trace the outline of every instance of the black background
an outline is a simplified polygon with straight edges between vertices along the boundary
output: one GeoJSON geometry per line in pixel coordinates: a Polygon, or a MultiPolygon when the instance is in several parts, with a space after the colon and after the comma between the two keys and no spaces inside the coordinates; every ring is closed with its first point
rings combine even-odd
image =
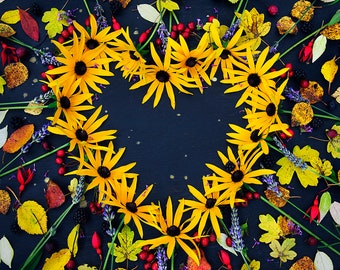
{"type": "MultiPolygon", "coordinates": [[[[128,91],[131,83],[123,79],[120,72],[111,68],[116,75],[110,79],[111,85],[106,88],[93,105],[102,104],[105,111],[110,115],[102,129],[118,129],[114,142],[116,149],[123,147],[127,148],[120,164],[138,162],[133,172],[139,173],[138,193],[148,184],[154,183],[155,187],[150,194],[149,201],[159,202],[164,206],[168,195],[172,197],[174,202],[181,198],[192,198],[185,185],[191,184],[202,190],[201,177],[212,172],[204,164],[209,163],[221,166],[216,150],[224,151],[227,146],[225,133],[229,131],[228,122],[244,126],[242,106],[236,109],[233,107],[240,94],[222,94],[228,86],[215,81],[201,95],[196,89],[193,96],[181,94],[176,95],[176,109],[172,110],[166,96],[163,97],[157,108],[152,108],[152,99],[142,106],[141,101],[147,88],[128,91]]],[[[270,249],[265,243],[252,248],[255,239],[259,239],[262,232],[258,227],[258,215],[269,213],[275,218],[280,214],[260,201],[252,200],[248,207],[239,209],[241,223],[248,221],[250,233],[244,237],[250,259],[261,260],[261,269],[279,269],[279,262],[269,257],[270,249]]],[[[184,23],[195,21],[199,17],[204,23],[209,15],[216,15],[221,23],[227,25],[231,22],[235,6],[224,0],[206,1],[202,0],[196,1],[177,1],[181,8],[177,14],[180,21],[184,23]],[[214,7],[219,11],[214,14],[214,7]]],[[[72,176],[62,177],[57,174],[58,167],[54,162],[55,154],[37,163],[37,173],[32,182],[24,191],[20,201],[35,200],[47,208],[44,193],[46,186],[43,175],[48,170],[48,176],[59,185],[67,194],[67,186],[72,176]]],[[[15,211],[11,208],[8,214],[0,216],[1,234],[7,236],[15,251],[12,268],[17,270],[41,238],[23,233],[11,233],[10,226],[15,218],[15,211]]],[[[47,70],[38,59],[36,63],[32,63],[27,60],[34,55],[31,51],[29,57],[23,60],[30,70],[29,80],[21,86],[11,90],[5,88],[5,94],[0,97],[1,102],[29,100],[41,93],[39,81],[41,72],[47,70]]],[[[328,84],[320,73],[321,65],[335,56],[339,56],[339,42],[328,40],[326,51],[320,59],[309,65],[298,62],[298,52],[303,46],[299,46],[281,60],[285,63],[291,62],[294,68],[301,68],[305,70],[309,79],[319,82],[327,93],[328,84]]],[[[84,237],[79,240],[79,250],[76,260],[77,264],[86,264],[99,266],[100,262],[91,245],[91,236],[94,231],[98,231],[103,241],[104,255],[107,243],[111,239],[101,231],[101,217],[93,215],[84,227],[84,237]]],[[[272,21],[271,32],[263,39],[271,45],[280,38],[275,25],[279,18],[289,14],[294,1],[276,1],[249,1],[247,10],[256,7],[259,13],[265,13],[265,21],[272,21]],[[266,10],[271,3],[279,7],[279,14],[271,17],[266,10]]],[[[340,163],[326,152],[326,142],[309,138],[310,135],[326,140],[325,130],[333,125],[335,121],[325,120],[323,126],[312,133],[300,133],[298,128],[294,128],[295,136],[285,144],[292,150],[294,145],[304,146],[308,144],[319,151],[321,157],[331,161],[336,172],[340,169],[340,163]]],[[[138,41],[138,35],[131,34],[136,30],[142,32],[152,25],[140,17],[136,9],[137,4],[152,3],[148,1],[134,0],[115,17],[123,27],[129,26],[132,39],[138,41]]],[[[318,186],[303,189],[295,176],[290,185],[292,195],[302,196],[291,200],[305,210],[311,205],[316,194],[326,187],[322,179],[318,186]]],[[[308,235],[304,232],[302,236],[295,236],[297,244],[293,249],[298,254],[295,260],[282,264],[281,269],[288,269],[294,261],[304,256],[309,256],[314,259],[317,248],[308,246],[306,242],[308,235]]],[[[40,42],[36,43],[25,36],[19,24],[13,26],[17,32],[16,37],[37,48],[53,47],[47,36],[40,18],[36,16],[41,32],[40,42]]],[[[23,111],[9,111],[2,128],[12,116],[23,116],[38,129],[46,122],[45,118],[54,112],[47,110],[40,116],[25,115],[23,111]]],[[[66,237],[74,225],[71,212],[57,231],[55,238],[60,248],[67,248],[66,237]]],[[[328,22],[340,4],[328,7],[316,8],[313,20],[314,29],[320,26],[322,21],[328,22]]],[[[296,218],[326,241],[332,244],[333,238],[313,224],[309,224],[297,211],[287,206],[283,209],[296,218]]],[[[217,256],[220,247],[215,243],[204,249],[208,260],[212,265],[212,269],[217,269],[221,264],[217,256]]],[[[0,4],[1,15],[4,11],[19,7],[25,9],[31,7],[32,1],[12,1],[8,0],[0,4]]],[[[82,1],[69,1],[64,10],[80,7],[81,11],[77,13],[77,21],[83,24],[87,13],[82,1]]],[[[279,51],[282,52],[307,34],[300,32],[295,36],[289,35],[280,43],[279,51]]],[[[16,191],[18,187],[17,180],[9,175],[0,179],[0,188],[10,187],[16,191]]],[[[48,211],[49,226],[70,203],[69,197],[65,205],[48,211]]],[[[65,3],[61,1],[37,1],[44,11],[54,7],[60,9],[65,3]]],[[[40,145],[35,145],[23,158],[27,161],[44,153],[40,145]]],[[[48,139],[53,146],[58,147],[65,142],[64,138],[52,135],[48,139]]],[[[233,269],[240,269],[243,262],[240,256],[231,255],[233,269]]],[[[331,257],[336,269],[340,269],[337,265],[340,259],[329,250],[320,248],[331,257]]],[[[187,259],[179,248],[176,257],[176,267],[187,259]]],[[[329,213],[322,223],[335,231],[329,213]]],[[[339,200],[338,188],[330,188],[333,200],[339,200]]],[[[109,2],[100,2],[104,8],[110,22],[109,2]]],[[[144,226],[145,237],[155,237],[155,233],[144,226]]],[[[339,85],[339,75],[332,84],[332,93],[339,85]]],[[[281,115],[281,120],[290,124],[290,115],[281,115]]],[[[225,223],[230,226],[229,209],[225,214],[225,223]]],[[[96,1],[88,0],[89,7],[92,11],[96,1]]],[[[294,104],[286,100],[283,105],[288,109],[294,104]]],[[[291,80],[288,85],[298,89],[297,83],[291,80]]],[[[266,186],[257,186],[256,188],[261,194],[266,186]]],[[[4,158],[4,162],[8,162],[12,156],[7,154],[4,158]]],[[[316,1],[315,6],[322,6],[322,1],[316,1]]],[[[281,157],[278,153],[272,152],[276,159],[281,157]]],[[[0,264],[0,269],[8,269],[4,264],[0,264]]],[[[321,102],[319,108],[328,109],[321,102]]],[[[88,193],[87,200],[91,200],[92,193],[88,193]]],[[[339,107],[333,113],[339,116],[339,107]]],[[[276,67],[281,68],[281,64],[277,62],[276,67]]],[[[12,166],[21,164],[19,160],[12,166]]],[[[217,79],[221,78],[220,74],[216,74],[217,79]]],[[[137,263],[130,263],[131,268],[137,263]]]]}

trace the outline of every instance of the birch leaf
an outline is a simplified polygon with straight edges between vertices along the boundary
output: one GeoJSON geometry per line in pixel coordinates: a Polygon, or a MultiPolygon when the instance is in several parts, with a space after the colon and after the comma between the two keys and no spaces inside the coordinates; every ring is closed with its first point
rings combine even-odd
{"type": "Polygon", "coordinates": [[[141,5],[137,5],[137,9],[141,17],[148,21],[152,23],[157,23],[161,18],[161,16],[157,9],[152,6],[153,5],[145,4],[139,4],[141,5]]]}
{"type": "Polygon", "coordinates": [[[47,232],[47,217],[46,213],[44,209],[41,205],[34,201],[25,201],[17,210],[17,214],[18,224],[20,228],[30,234],[43,234],[47,232]]]}
{"type": "Polygon", "coordinates": [[[75,258],[78,251],[78,242],[79,234],[80,224],[78,223],[72,230],[68,236],[67,240],[68,248],[72,253],[75,258]]]}
{"type": "Polygon", "coordinates": [[[8,240],[5,236],[3,236],[0,241],[0,253],[1,261],[6,264],[10,269],[11,267],[11,263],[14,255],[14,251],[11,245],[8,240]]]}
{"type": "Polygon", "coordinates": [[[15,24],[20,21],[20,17],[19,10],[17,9],[15,10],[9,10],[4,13],[1,17],[1,21],[8,24],[15,24]]]}
{"type": "Polygon", "coordinates": [[[321,251],[317,251],[314,261],[314,264],[315,270],[333,270],[334,268],[332,261],[329,256],[325,253],[321,251]]]}
{"type": "Polygon", "coordinates": [[[2,123],[8,111],[9,110],[0,110],[0,125],[2,123]]]}
{"type": "Polygon", "coordinates": [[[320,200],[319,206],[320,214],[320,222],[325,217],[329,210],[331,205],[331,196],[329,192],[324,192],[321,197],[320,200]]]}
{"type": "Polygon", "coordinates": [[[238,256],[235,250],[234,249],[234,248],[230,247],[226,244],[226,240],[228,237],[226,234],[222,233],[221,232],[220,238],[217,238],[217,241],[220,246],[224,249],[232,253],[236,256],[238,256]]]}
{"type": "Polygon", "coordinates": [[[334,58],[330,60],[325,62],[322,66],[321,68],[321,72],[326,80],[330,83],[333,82],[333,81],[338,70],[338,66],[335,61],[335,57],[332,57],[334,58]]]}
{"type": "Polygon", "coordinates": [[[329,210],[332,217],[335,222],[339,225],[340,225],[340,203],[335,201],[335,202],[332,203],[330,207],[330,210],[329,210]]]}
{"type": "Polygon", "coordinates": [[[327,40],[327,38],[323,35],[321,35],[315,39],[312,51],[312,63],[314,63],[324,52],[326,48],[327,40]]]}
{"type": "Polygon", "coordinates": [[[8,136],[8,133],[7,126],[8,128],[7,124],[4,128],[0,129],[0,148],[2,148],[6,141],[8,136]]]}

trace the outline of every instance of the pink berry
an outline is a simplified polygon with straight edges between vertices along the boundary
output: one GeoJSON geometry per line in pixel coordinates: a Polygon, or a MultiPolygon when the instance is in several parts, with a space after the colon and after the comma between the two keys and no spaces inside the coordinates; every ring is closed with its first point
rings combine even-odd
{"type": "Polygon", "coordinates": [[[318,242],[319,241],[315,238],[311,236],[311,238],[310,236],[307,240],[308,245],[313,246],[315,246],[318,242]]]}
{"type": "Polygon", "coordinates": [[[59,165],[61,165],[63,163],[63,159],[61,157],[57,157],[55,160],[55,163],[59,165]]]}
{"type": "Polygon", "coordinates": [[[260,193],[256,192],[253,193],[253,198],[257,200],[258,199],[260,199],[260,195],[261,197],[260,193]]]}
{"type": "Polygon", "coordinates": [[[269,14],[273,16],[277,15],[278,11],[279,11],[277,6],[275,5],[270,5],[267,10],[269,14]]]}
{"type": "Polygon", "coordinates": [[[64,175],[66,171],[65,167],[61,166],[60,168],[59,166],[58,173],[60,175],[64,175]]]}
{"type": "Polygon", "coordinates": [[[44,94],[45,93],[49,90],[49,88],[47,84],[43,84],[42,86],[41,84],[41,90],[44,94]]]}
{"type": "Polygon", "coordinates": [[[332,129],[328,130],[327,131],[327,136],[329,139],[333,139],[338,136],[338,134],[336,130],[332,129]]]}
{"type": "Polygon", "coordinates": [[[65,156],[65,150],[61,149],[56,152],[57,157],[61,157],[61,158],[65,156]]]}
{"type": "Polygon", "coordinates": [[[303,88],[307,88],[309,85],[309,81],[304,79],[300,81],[300,86],[303,88]]]}

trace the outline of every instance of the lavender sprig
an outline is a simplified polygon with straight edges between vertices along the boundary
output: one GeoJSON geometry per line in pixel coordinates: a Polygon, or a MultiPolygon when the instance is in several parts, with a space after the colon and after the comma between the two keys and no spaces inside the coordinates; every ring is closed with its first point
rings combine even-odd
{"type": "Polygon", "coordinates": [[[272,175],[265,175],[260,179],[269,186],[266,187],[268,188],[266,189],[272,191],[279,197],[283,196],[282,195],[282,192],[278,189],[278,185],[276,176],[272,175]]]}
{"type": "Polygon", "coordinates": [[[157,31],[158,35],[162,42],[162,50],[161,48],[162,53],[166,53],[165,52],[167,45],[168,38],[170,35],[170,34],[166,27],[164,23],[161,23],[158,28],[157,31]]]}
{"type": "Polygon", "coordinates": [[[222,38],[223,39],[228,40],[232,37],[234,36],[235,32],[238,28],[240,24],[240,19],[237,19],[235,23],[230,26],[222,38]]]}
{"type": "Polygon", "coordinates": [[[104,11],[103,7],[99,4],[98,0],[96,0],[96,5],[94,7],[94,11],[97,17],[97,23],[99,30],[101,30],[107,27],[108,27],[108,25],[106,17],[103,15],[104,11]]]}
{"type": "Polygon", "coordinates": [[[292,87],[286,87],[283,92],[284,96],[288,98],[288,99],[297,103],[302,102],[309,102],[308,99],[303,98],[298,90],[294,90],[292,87]]]}
{"type": "Polygon", "coordinates": [[[115,217],[115,214],[113,210],[112,206],[106,205],[104,207],[103,216],[103,220],[109,223],[109,229],[105,231],[107,235],[111,236],[112,238],[115,235],[116,231],[116,229],[112,226],[112,222],[115,217]]]}
{"type": "Polygon", "coordinates": [[[168,259],[164,248],[165,247],[159,246],[157,248],[156,254],[156,258],[158,265],[158,270],[167,270],[167,263],[168,259]]]}
{"type": "Polygon", "coordinates": [[[308,166],[302,159],[297,157],[292,153],[280,142],[276,136],[273,136],[273,139],[275,143],[279,148],[280,150],[284,155],[287,158],[293,163],[295,167],[298,167],[304,170],[308,168],[308,166]]]}
{"type": "Polygon", "coordinates": [[[41,129],[34,132],[31,138],[31,141],[27,143],[22,147],[21,148],[21,153],[27,153],[31,147],[33,143],[40,143],[46,136],[50,135],[50,131],[49,133],[48,128],[51,124],[51,122],[47,122],[49,123],[43,125],[41,129]]]}
{"type": "Polygon", "coordinates": [[[61,64],[61,63],[57,61],[55,56],[51,53],[53,52],[43,50],[41,49],[36,49],[34,48],[32,49],[36,55],[37,56],[39,57],[43,65],[49,65],[60,66],[61,64]]]}

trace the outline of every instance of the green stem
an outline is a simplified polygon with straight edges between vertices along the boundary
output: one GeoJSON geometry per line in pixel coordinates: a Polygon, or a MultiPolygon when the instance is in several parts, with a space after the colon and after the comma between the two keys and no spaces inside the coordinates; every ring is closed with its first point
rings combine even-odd
{"type": "MultiPolygon", "coordinates": [[[[67,147],[69,144],[69,142],[44,154],[34,159],[24,163],[21,165],[7,171],[0,174],[0,178],[4,176],[9,174],[18,170],[18,168],[26,166],[34,163],[39,160],[51,155],[52,154],[63,148],[67,147]]],[[[8,163],[12,163],[19,155],[20,157],[21,152],[10,162],[8,163]]],[[[9,165],[7,163],[6,166],[0,170],[0,172],[9,165]]]]}
{"type": "MultiPolygon", "coordinates": [[[[320,111],[323,113],[328,115],[334,117],[335,120],[340,121],[340,118],[336,116],[335,115],[328,112],[322,109],[317,107],[318,106],[312,105],[311,106],[312,108],[320,111]]],[[[319,117],[321,117],[320,115],[319,117]]]]}
{"type": "MultiPolygon", "coordinates": [[[[318,221],[314,219],[313,222],[315,222],[319,227],[323,229],[335,238],[340,241],[340,237],[339,236],[335,234],[326,227],[320,223],[316,222],[318,221]]],[[[293,203],[289,200],[285,199],[285,201],[297,210],[303,214],[308,217],[310,217],[310,215],[308,214],[293,203]]]]}
{"type": "MultiPolygon", "coordinates": [[[[244,0],[240,0],[237,7],[235,11],[235,13],[239,13],[239,11],[242,5],[243,1],[244,0]]],[[[232,20],[230,24],[231,27],[234,23],[236,19],[236,15],[234,15],[232,20]]]]}
{"type": "Polygon", "coordinates": [[[179,24],[179,21],[174,11],[171,11],[171,14],[175,20],[176,24],[179,24]]]}
{"type": "Polygon", "coordinates": [[[37,49],[34,48],[34,47],[27,44],[14,37],[10,37],[7,39],[21,46],[31,49],[32,51],[36,51],[37,49]]]}
{"type": "Polygon", "coordinates": [[[22,106],[6,107],[0,107],[0,110],[8,110],[23,109],[27,109],[27,108],[31,109],[44,108],[48,108],[47,104],[46,106],[31,106],[33,107],[22,106]]]}
{"type": "MultiPolygon", "coordinates": [[[[324,245],[329,249],[339,256],[340,256],[340,250],[338,250],[329,245],[317,235],[311,231],[303,225],[296,220],[296,219],[292,217],[287,213],[283,210],[274,205],[264,197],[262,195],[261,198],[262,202],[263,201],[273,208],[281,214],[285,216],[295,223],[295,224],[299,225],[302,230],[303,230],[311,236],[318,240],[318,241],[324,245]]],[[[250,186],[246,184],[243,185],[249,190],[253,192],[255,192],[255,189],[254,189],[250,186]]]]}
{"type": "MultiPolygon", "coordinates": [[[[114,243],[119,232],[124,223],[124,217],[123,215],[120,223],[116,231],[115,232],[114,236],[112,237],[112,241],[108,251],[105,258],[104,264],[102,269],[105,270],[106,270],[106,266],[110,255],[112,254],[112,261],[114,258],[113,259],[114,253],[114,243]]],[[[111,268],[112,270],[112,267],[111,268]]]]}
{"type": "Polygon", "coordinates": [[[22,104],[27,104],[31,101],[21,101],[17,102],[10,102],[0,103],[0,106],[6,105],[7,107],[7,105],[22,104]]]}
{"type": "Polygon", "coordinates": [[[83,0],[83,2],[88,13],[88,15],[91,15],[91,12],[87,3],[87,0],[83,0]]]}
{"type": "Polygon", "coordinates": [[[23,265],[20,269],[23,270],[27,269],[27,268],[31,262],[35,259],[37,255],[40,251],[45,245],[46,243],[50,238],[51,237],[55,235],[57,229],[63,220],[67,215],[70,211],[74,205],[73,203],[67,207],[64,211],[58,218],[50,228],[39,242],[31,253],[26,260],[23,265]]]}
{"type": "MultiPolygon", "coordinates": [[[[21,156],[22,152],[20,151],[13,159],[5,164],[0,170],[0,172],[1,172],[14,162],[15,160],[21,156]]],[[[0,178],[4,175],[6,174],[0,174],[0,178]]]]}
{"type": "Polygon", "coordinates": [[[244,262],[245,263],[248,270],[252,270],[251,269],[249,265],[248,262],[243,253],[244,252],[240,252],[242,258],[244,262]]]}
{"type": "MultiPolygon", "coordinates": [[[[316,114],[312,114],[315,116],[321,118],[329,119],[337,121],[340,121],[340,118],[332,114],[328,113],[327,114],[329,115],[316,114]]],[[[292,112],[288,110],[281,110],[280,108],[280,111],[281,113],[292,114],[292,112]]],[[[315,106],[314,108],[316,108],[315,106]]],[[[322,110],[321,108],[320,110],[322,110]]]]}
{"type": "Polygon", "coordinates": [[[219,221],[222,226],[227,234],[229,235],[229,230],[225,224],[222,218],[219,218],[219,221]]]}
{"type": "Polygon", "coordinates": [[[174,270],[175,269],[174,264],[174,251],[171,256],[171,270],[174,270]]]}

